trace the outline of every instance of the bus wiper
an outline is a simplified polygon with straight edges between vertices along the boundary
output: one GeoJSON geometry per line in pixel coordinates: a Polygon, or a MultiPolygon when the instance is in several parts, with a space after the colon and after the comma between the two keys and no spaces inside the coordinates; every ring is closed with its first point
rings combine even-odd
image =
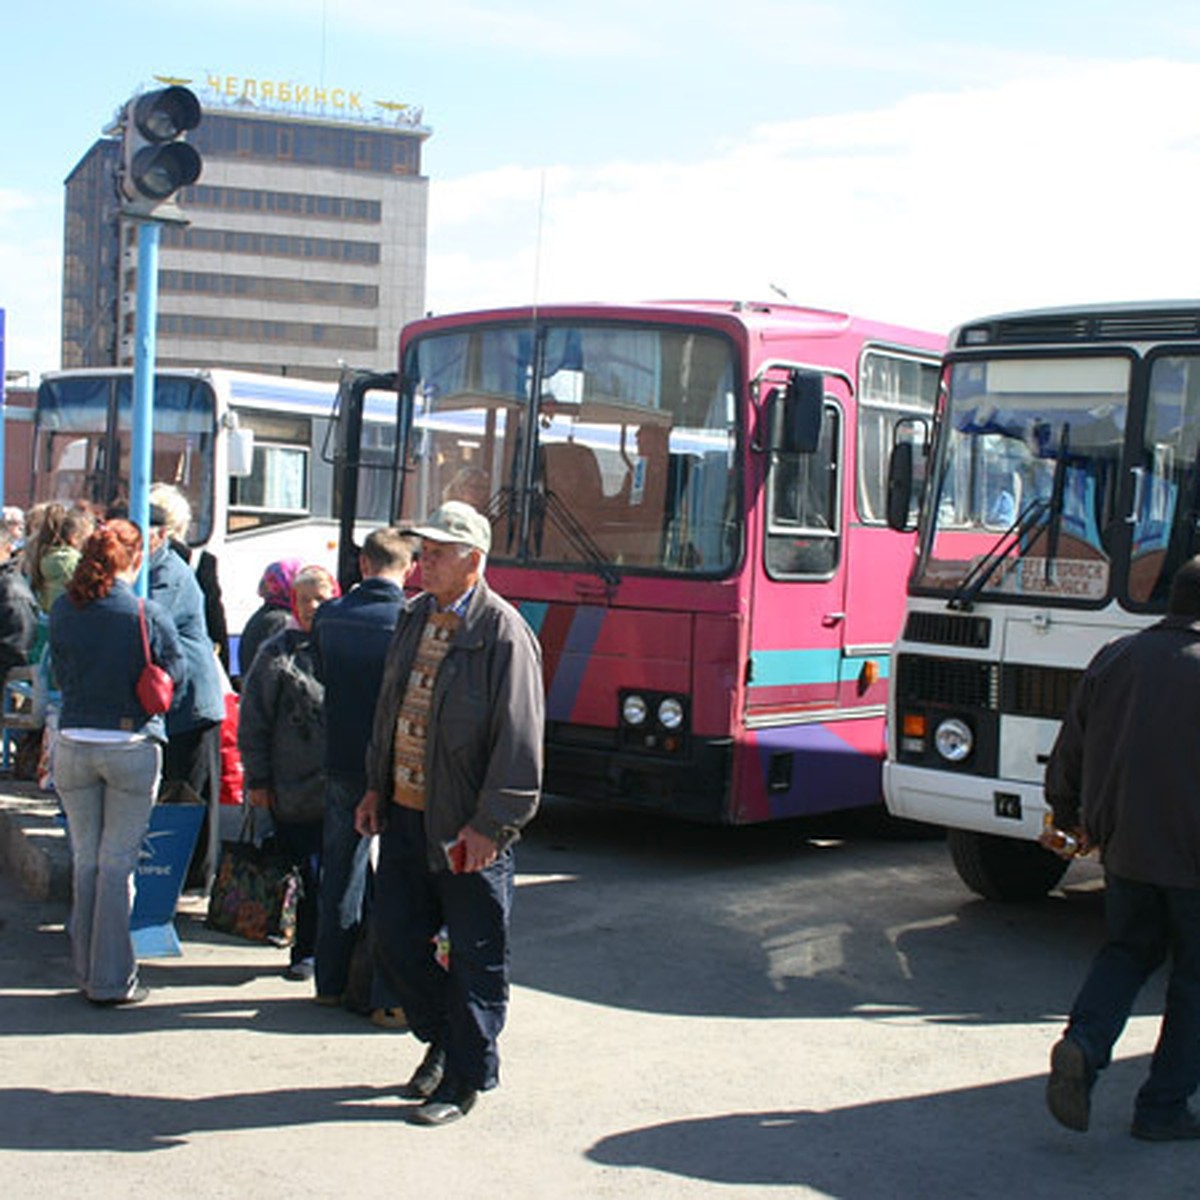
{"type": "Polygon", "coordinates": [[[979,593],[1014,550],[1027,544],[1028,540],[1045,522],[1052,507],[1052,501],[1036,497],[1018,515],[1014,521],[962,579],[947,602],[948,608],[964,611],[970,611],[979,593]]]}
{"type": "Polygon", "coordinates": [[[1051,581],[1052,569],[1057,557],[1064,505],[1070,430],[1070,423],[1064,423],[1060,433],[1058,453],[1052,487],[1049,517],[1047,525],[1047,544],[1044,579],[1048,585],[1051,581]]]}
{"type": "Polygon", "coordinates": [[[541,543],[546,517],[561,532],[569,544],[608,587],[616,587],[620,580],[609,559],[588,532],[586,528],[552,490],[543,491],[536,489],[530,494],[531,512],[537,527],[537,553],[541,554],[541,543]]]}

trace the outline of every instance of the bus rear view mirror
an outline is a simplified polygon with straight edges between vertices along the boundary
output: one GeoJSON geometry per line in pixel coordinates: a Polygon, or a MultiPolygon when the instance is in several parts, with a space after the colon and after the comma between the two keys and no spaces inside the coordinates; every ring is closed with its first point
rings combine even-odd
{"type": "Polygon", "coordinates": [[[795,369],[790,372],[785,388],[776,388],[771,395],[769,417],[769,451],[785,454],[811,454],[819,447],[824,401],[824,383],[822,374],[815,371],[795,369]]]}
{"type": "Polygon", "coordinates": [[[912,519],[912,501],[914,470],[913,442],[901,441],[893,446],[889,462],[886,499],[886,519],[889,527],[896,532],[911,532],[915,525],[912,519]]]}
{"type": "Polygon", "coordinates": [[[228,470],[231,477],[245,478],[251,475],[253,470],[254,446],[254,432],[250,429],[240,427],[229,430],[228,451],[228,470]]]}

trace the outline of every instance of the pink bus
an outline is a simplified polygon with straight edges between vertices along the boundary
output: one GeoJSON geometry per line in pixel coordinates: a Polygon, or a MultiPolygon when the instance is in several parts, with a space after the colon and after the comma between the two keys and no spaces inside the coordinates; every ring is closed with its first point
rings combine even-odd
{"type": "Polygon", "coordinates": [[[395,512],[400,523],[415,522],[447,498],[466,499],[491,517],[494,537],[486,574],[492,586],[521,609],[543,647],[547,700],[546,790],[601,804],[649,809],[709,822],[757,822],[879,803],[890,646],[899,629],[913,539],[887,528],[886,472],[894,439],[933,413],[943,337],[836,313],[771,303],[672,302],[618,306],[587,304],[484,311],[418,320],[401,333],[395,512]]]}

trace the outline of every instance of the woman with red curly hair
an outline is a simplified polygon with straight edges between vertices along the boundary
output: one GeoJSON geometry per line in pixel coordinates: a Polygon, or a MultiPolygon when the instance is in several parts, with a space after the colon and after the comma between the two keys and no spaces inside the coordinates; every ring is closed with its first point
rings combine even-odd
{"type": "MultiPolygon", "coordinates": [[[[87,540],[66,593],[55,600],[50,613],[50,647],[62,703],[53,767],[55,785],[67,817],[72,858],[73,900],[69,924],[73,962],[84,996],[95,1005],[123,1005],[141,1002],[148,993],[138,982],[137,965],[129,928],[135,868],[159,782],[166,731],[162,715],[148,715],[137,698],[136,684],[145,664],[138,599],[132,590],[142,563],[142,534],[127,520],[112,520],[98,527],[87,540]]],[[[153,601],[143,603],[152,658],[181,686],[185,673],[183,654],[172,618],[153,601]]]]}

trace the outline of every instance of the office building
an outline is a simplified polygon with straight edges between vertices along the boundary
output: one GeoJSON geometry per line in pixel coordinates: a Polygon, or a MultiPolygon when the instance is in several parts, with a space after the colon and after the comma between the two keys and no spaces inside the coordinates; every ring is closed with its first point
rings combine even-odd
{"type": "MultiPolygon", "coordinates": [[[[421,150],[429,133],[418,112],[403,104],[378,104],[368,113],[355,93],[318,91],[246,80],[209,79],[207,89],[189,83],[202,102],[202,123],[187,136],[204,160],[201,177],[177,197],[188,224],[163,226],[161,237],[156,362],[161,366],[222,366],[324,379],[336,377],[339,362],[382,370],[394,369],[399,329],[424,311],[428,180],[421,174],[421,150]]],[[[66,180],[63,298],[63,367],[126,365],[133,360],[137,294],[137,223],[120,213],[115,179],[121,156],[119,134],[97,140],[66,180]]]]}

